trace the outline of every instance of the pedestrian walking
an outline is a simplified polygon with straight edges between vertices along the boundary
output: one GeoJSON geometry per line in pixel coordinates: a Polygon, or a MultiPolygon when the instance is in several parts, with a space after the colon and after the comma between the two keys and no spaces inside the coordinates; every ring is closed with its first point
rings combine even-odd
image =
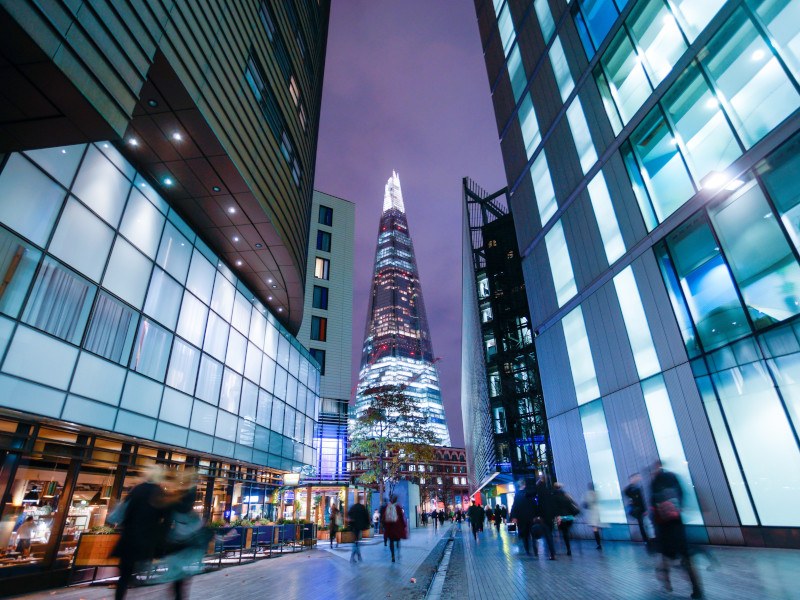
{"type": "Polygon", "coordinates": [[[389,540],[389,544],[391,555],[391,562],[395,562],[395,544],[399,554],[400,540],[408,538],[408,528],[407,523],[403,509],[399,504],[397,495],[392,495],[384,511],[383,520],[385,529],[389,540]]]}
{"type": "Polygon", "coordinates": [[[443,509],[439,511],[438,516],[440,525],[443,525],[445,520],[446,514],[445,510],[443,509]]]}
{"type": "Polygon", "coordinates": [[[473,500],[471,505],[467,511],[467,519],[469,520],[472,531],[473,539],[477,541],[477,533],[482,530],[482,525],[485,518],[484,510],[473,500]]]}
{"type": "Polygon", "coordinates": [[[485,508],[485,519],[489,524],[491,527],[491,523],[493,519],[493,511],[491,507],[487,504],[485,508]]]}
{"type": "Polygon", "coordinates": [[[507,506],[503,505],[502,508],[502,517],[504,522],[508,522],[508,515],[509,511],[507,506]]]}
{"type": "Polygon", "coordinates": [[[435,532],[438,528],[439,522],[438,518],[438,514],[436,510],[434,509],[430,514],[434,527],[435,532]]]}
{"type": "Polygon", "coordinates": [[[500,506],[501,505],[497,505],[493,512],[493,517],[495,528],[499,535],[500,528],[502,521],[502,510],[500,506]]]}
{"type": "MultiPolygon", "coordinates": [[[[333,548],[336,541],[336,537],[340,519],[341,521],[341,514],[338,505],[338,500],[334,500],[334,502],[330,508],[329,534],[330,540],[330,547],[333,548]]],[[[338,541],[336,545],[338,546],[338,541]]]]}
{"type": "Polygon", "coordinates": [[[593,483],[589,483],[587,491],[584,495],[582,503],[586,523],[592,528],[597,550],[602,550],[600,530],[601,525],[597,493],[596,492],[593,483]]]}
{"type": "Polygon", "coordinates": [[[647,544],[650,540],[644,523],[644,519],[647,512],[646,504],[641,482],[641,474],[635,473],[629,477],[629,484],[624,488],[623,492],[627,499],[627,513],[637,521],[642,540],[647,544]]]}
{"type": "Polygon", "coordinates": [[[152,466],[146,474],[146,480],[133,488],[124,501],[124,506],[120,508],[121,516],[112,521],[121,527],[121,534],[113,553],[119,560],[119,577],[115,593],[115,600],[121,600],[125,597],[137,563],[151,561],[162,548],[165,541],[168,510],[163,486],[164,472],[159,466],[152,466]]]}
{"type": "Polygon", "coordinates": [[[383,529],[384,533],[384,546],[386,547],[388,544],[388,539],[385,528],[385,525],[383,521],[383,517],[385,509],[388,504],[388,499],[384,498],[382,504],[379,509],[380,517],[380,524],[383,529]]]}
{"type": "Polygon", "coordinates": [[[354,535],[354,540],[350,559],[351,563],[356,563],[356,556],[359,561],[363,561],[359,545],[360,538],[363,530],[370,528],[370,520],[368,512],[362,503],[362,497],[357,495],[354,503],[349,509],[347,515],[350,528],[354,535]]]}
{"type": "Polygon", "coordinates": [[[542,529],[541,533],[544,538],[549,554],[549,560],[555,560],[555,551],[553,537],[555,519],[557,515],[553,500],[553,490],[546,476],[542,474],[537,481],[536,487],[537,516],[542,529]]]}
{"type": "MultiPolygon", "coordinates": [[[[518,490],[515,496],[511,510],[509,514],[512,521],[517,527],[519,537],[522,541],[526,555],[531,555],[530,543],[534,522],[537,517],[537,512],[535,490],[529,489],[525,481],[520,481],[517,486],[518,490]]],[[[536,547],[536,540],[534,537],[533,544],[534,554],[538,556],[538,551],[536,547]]]]}
{"type": "Polygon", "coordinates": [[[700,581],[692,562],[681,514],[683,505],[684,493],[677,476],[664,468],[658,460],[653,467],[654,472],[650,486],[651,510],[655,527],[657,548],[662,555],[661,565],[657,569],[657,577],[662,583],[666,591],[672,592],[670,577],[670,561],[680,558],[681,564],[686,571],[692,587],[691,598],[698,599],[703,597],[700,581]]]}
{"type": "Polygon", "coordinates": [[[372,518],[374,530],[374,535],[377,536],[379,532],[380,524],[380,512],[377,508],[373,513],[372,518]]]}
{"type": "Polygon", "coordinates": [[[553,486],[553,503],[557,517],[556,516],[557,526],[565,545],[567,556],[572,556],[570,540],[571,530],[575,517],[580,513],[580,509],[574,499],[564,490],[563,486],[560,482],[556,482],[553,486]]]}

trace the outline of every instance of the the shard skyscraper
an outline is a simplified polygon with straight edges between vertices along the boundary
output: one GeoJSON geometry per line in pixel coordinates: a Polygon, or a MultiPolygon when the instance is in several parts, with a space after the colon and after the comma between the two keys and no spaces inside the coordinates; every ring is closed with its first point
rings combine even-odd
{"type": "Polygon", "coordinates": [[[395,171],[386,183],[378,236],[375,261],[356,398],[356,415],[366,409],[364,391],[383,385],[399,385],[416,402],[421,414],[426,417],[439,438],[440,445],[449,446],[450,440],[441,398],[438,374],[433,353],[417,266],[405,212],[399,178],[395,171]]]}

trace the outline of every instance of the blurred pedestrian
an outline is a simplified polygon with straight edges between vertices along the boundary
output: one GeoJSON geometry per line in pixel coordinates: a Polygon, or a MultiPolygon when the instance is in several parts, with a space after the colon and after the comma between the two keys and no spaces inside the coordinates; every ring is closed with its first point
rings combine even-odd
{"type": "Polygon", "coordinates": [[[538,479],[536,484],[537,512],[542,529],[541,533],[544,538],[549,554],[549,560],[555,560],[555,552],[553,536],[556,514],[553,498],[553,491],[549,481],[545,474],[541,474],[538,479]]]}
{"type": "Polygon", "coordinates": [[[16,531],[16,551],[20,554],[22,558],[26,558],[30,555],[31,541],[35,528],[34,517],[29,515],[19,526],[16,531]]]}
{"type": "Polygon", "coordinates": [[[363,561],[359,545],[360,538],[363,530],[370,528],[370,518],[365,506],[361,503],[362,499],[361,495],[356,495],[355,502],[348,510],[348,520],[350,528],[354,535],[354,540],[350,560],[354,564],[357,556],[359,561],[363,561]]]}
{"type": "Polygon", "coordinates": [[[563,486],[560,482],[556,482],[553,486],[553,503],[557,517],[556,518],[558,530],[560,532],[566,548],[566,556],[572,556],[570,540],[571,530],[575,517],[580,513],[580,509],[574,499],[564,490],[563,486]]]}
{"type": "Polygon", "coordinates": [[[490,525],[493,519],[493,511],[491,507],[487,504],[485,508],[485,517],[486,521],[488,521],[490,525]]]}
{"type": "MultiPolygon", "coordinates": [[[[518,536],[522,540],[524,549],[526,554],[530,555],[530,540],[535,519],[537,518],[537,512],[535,490],[528,488],[526,482],[522,481],[517,486],[517,490],[511,510],[509,514],[512,522],[516,524],[518,531],[518,536]]],[[[536,545],[536,540],[534,537],[533,544],[534,554],[538,556],[538,551],[536,545]]]]}
{"type": "Polygon", "coordinates": [[[384,534],[384,546],[388,546],[388,538],[386,534],[385,525],[383,521],[383,516],[385,509],[388,504],[388,498],[384,498],[382,504],[379,509],[380,517],[380,524],[383,528],[384,534]]]}
{"type": "Polygon", "coordinates": [[[379,533],[380,523],[380,512],[378,508],[373,512],[372,519],[374,530],[374,534],[376,537],[379,533]]]}
{"type": "Polygon", "coordinates": [[[502,517],[504,522],[507,522],[508,518],[508,507],[504,505],[502,507],[502,517]]]}
{"type": "Polygon", "coordinates": [[[600,517],[598,501],[598,497],[593,483],[589,483],[588,488],[583,498],[582,504],[584,511],[585,522],[591,527],[593,532],[597,550],[602,550],[600,530],[600,517]]]}
{"type": "Polygon", "coordinates": [[[477,533],[482,530],[483,521],[486,517],[484,511],[473,499],[472,503],[467,512],[467,519],[469,520],[472,531],[473,539],[477,541],[477,533]]]}
{"type": "Polygon", "coordinates": [[[493,515],[494,523],[497,533],[499,533],[502,520],[502,510],[500,506],[501,505],[497,505],[493,511],[493,515]]]}
{"type": "Polygon", "coordinates": [[[627,499],[627,513],[637,521],[642,540],[647,544],[650,540],[645,527],[644,520],[647,511],[644,493],[641,482],[641,474],[635,473],[629,477],[629,484],[625,488],[623,492],[627,499]]]}
{"type": "Polygon", "coordinates": [[[383,519],[384,525],[389,541],[389,545],[391,553],[391,562],[395,562],[395,544],[399,553],[399,541],[407,538],[408,527],[404,512],[398,501],[397,495],[393,494],[384,512],[383,519]]]}
{"type": "Polygon", "coordinates": [[[661,564],[657,569],[657,575],[667,592],[673,591],[670,580],[670,561],[680,557],[681,564],[686,571],[692,587],[691,598],[698,599],[703,597],[700,580],[693,566],[681,513],[683,505],[684,493],[677,476],[664,468],[659,460],[653,466],[653,475],[650,486],[651,509],[655,527],[658,549],[662,556],[661,564]]]}
{"type": "Polygon", "coordinates": [[[434,527],[435,532],[438,528],[439,523],[437,510],[435,509],[431,511],[430,515],[434,526],[434,527]]]}
{"type": "Polygon", "coordinates": [[[164,470],[159,466],[152,466],[146,472],[145,481],[135,486],[125,498],[118,524],[121,528],[120,538],[115,547],[113,555],[119,558],[119,577],[115,593],[115,600],[123,600],[133,577],[136,563],[150,561],[162,550],[165,539],[168,511],[165,492],[162,486],[164,479],[164,470]]]}
{"type": "Polygon", "coordinates": [[[444,509],[443,509],[438,512],[438,516],[440,525],[443,525],[446,517],[446,513],[444,509]]]}
{"type": "MultiPolygon", "coordinates": [[[[338,522],[340,518],[340,511],[338,507],[338,500],[335,500],[333,504],[330,508],[329,534],[330,540],[331,549],[336,541],[336,537],[338,528],[338,522]]],[[[337,544],[338,547],[338,541],[337,544]]]]}

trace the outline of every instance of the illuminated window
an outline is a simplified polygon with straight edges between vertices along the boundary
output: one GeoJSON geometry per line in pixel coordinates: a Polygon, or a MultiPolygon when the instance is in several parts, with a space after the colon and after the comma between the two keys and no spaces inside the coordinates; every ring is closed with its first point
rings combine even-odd
{"type": "Polygon", "coordinates": [[[330,260],[318,257],[315,260],[315,277],[319,279],[329,279],[329,270],[330,260]]]}
{"type": "Polygon", "coordinates": [[[579,306],[562,318],[562,324],[577,401],[579,405],[592,401],[600,396],[598,384],[589,342],[581,307],[579,306]]]}
{"type": "Polygon", "coordinates": [[[577,290],[568,249],[561,221],[557,221],[545,237],[545,243],[547,251],[558,304],[562,306],[576,294],[577,290]]]}
{"type": "Polygon", "coordinates": [[[309,348],[309,352],[314,359],[319,363],[320,367],[320,374],[325,376],[325,362],[326,354],[325,350],[314,348],[309,348]]]}

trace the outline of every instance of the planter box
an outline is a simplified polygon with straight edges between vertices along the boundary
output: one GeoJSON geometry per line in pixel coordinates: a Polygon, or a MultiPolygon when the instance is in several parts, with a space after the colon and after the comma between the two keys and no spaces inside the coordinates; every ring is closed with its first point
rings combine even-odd
{"type": "Polygon", "coordinates": [[[119,558],[111,556],[114,549],[120,538],[120,534],[96,534],[84,533],[80,537],[73,561],[73,567],[86,567],[119,566],[119,558]]]}

